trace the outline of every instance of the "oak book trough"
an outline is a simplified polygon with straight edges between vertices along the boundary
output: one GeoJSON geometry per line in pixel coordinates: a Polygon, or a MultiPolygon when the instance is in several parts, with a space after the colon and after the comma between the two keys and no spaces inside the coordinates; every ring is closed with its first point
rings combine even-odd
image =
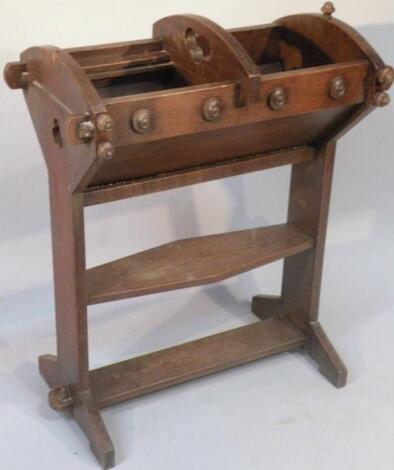
{"type": "Polygon", "coordinates": [[[317,362],[320,370],[337,388],[346,385],[346,369],[317,320],[326,229],[336,140],[375,107],[389,104],[387,90],[393,82],[393,68],[386,66],[369,44],[354,29],[332,17],[333,5],[326,2],[320,14],[303,14],[286,17],[267,25],[227,30],[204,18],[191,15],[168,16],[153,25],[153,39],[80,48],[32,47],[22,53],[20,62],[8,63],[4,75],[10,88],[22,88],[49,171],[56,309],[57,354],[39,357],[40,371],[50,388],[49,401],[54,410],[71,412],[89,439],[92,450],[104,468],[114,466],[114,448],[100,414],[101,408],[156,390],[283,351],[302,348],[317,362]],[[84,207],[274,167],[292,164],[292,170],[287,223],[278,225],[177,241],[86,270],[84,239],[84,207]],[[88,358],[87,305],[219,281],[279,259],[284,259],[283,284],[280,298],[258,295],[252,299],[252,310],[259,320],[253,324],[109,366],[90,371],[88,358]]]}

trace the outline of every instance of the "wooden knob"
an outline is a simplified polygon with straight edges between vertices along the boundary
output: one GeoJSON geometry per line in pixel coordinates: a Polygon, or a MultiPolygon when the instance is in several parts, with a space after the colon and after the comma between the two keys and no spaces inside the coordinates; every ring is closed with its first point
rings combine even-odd
{"type": "Polygon", "coordinates": [[[152,124],[152,116],[150,110],[145,108],[139,110],[134,113],[131,120],[131,124],[134,131],[141,134],[146,133],[151,130],[152,124]]]}
{"type": "Polygon", "coordinates": [[[269,95],[268,100],[269,107],[273,110],[278,110],[282,109],[285,105],[287,101],[287,96],[286,92],[283,87],[278,86],[273,89],[269,95]]]}
{"type": "Polygon", "coordinates": [[[378,71],[377,76],[377,81],[381,86],[384,90],[388,90],[392,85],[394,81],[394,69],[390,66],[385,66],[378,71]]]}
{"type": "Polygon", "coordinates": [[[97,150],[97,156],[102,159],[106,159],[108,160],[113,158],[114,154],[114,149],[113,145],[109,142],[102,142],[98,145],[97,150]]]}
{"type": "Polygon", "coordinates": [[[386,92],[379,92],[375,94],[373,102],[375,106],[382,107],[386,106],[390,104],[390,97],[388,93],[386,92]]]}
{"type": "Polygon", "coordinates": [[[335,78],[331,80],[329,90],[330,97],[335,100],[337,100],[343,97],[346,93],[347,88],[345,80],[343,77],[335,77],[335,78]]]}
{"type": "Polygon", "coordinates": [[[223,114],[224,106],[220,98],[216,97],[212,97],[204,101],[203,105],[202,114],[204,119],[211,122],[219,120],[223,114]]]}
{"type": "Polygon", "coordinates": [[[108,132],[112,130],[114,126],[113,120],[111,116],[108,114],[100,114],[97,118],[96,123],[98,130],[104,132],[108,132]]]}

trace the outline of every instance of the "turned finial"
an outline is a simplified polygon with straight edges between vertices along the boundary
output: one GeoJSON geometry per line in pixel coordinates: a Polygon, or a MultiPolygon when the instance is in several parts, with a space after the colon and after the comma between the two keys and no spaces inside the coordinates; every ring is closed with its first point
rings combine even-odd
{"type": "Polygon", "coordinates": [[[323,7],[321,8],[321,12],[322,12],[324,16],[331,17],[334,12],[335,12],[335,8],[333,3],[329,1],[329,2],[324,3],[323,7]]]}

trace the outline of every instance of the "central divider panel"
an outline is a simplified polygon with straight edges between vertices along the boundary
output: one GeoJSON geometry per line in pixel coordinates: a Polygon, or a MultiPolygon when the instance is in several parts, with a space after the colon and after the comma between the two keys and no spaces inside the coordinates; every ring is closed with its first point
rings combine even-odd
{"type": "Polygon", "coordinates": [[[258,101],[260,93],[260,70],[250,56],[233,35],[215,23],[203,17],[196,15],[174,15],[162,19],[156,22],[153,27],[153,34],[154,38],[163,40],[165,50],[169,53],[171,59],[183,77],[193,84],[212,83],[220,81],[233,80],[239,84],[236,100],[238,106],[243,106],[250,102],[258,101]]]}
{"type": "Polygon", "coordinates": [[[288,257],[310,249],[314,246],[314,240],[292,224],[283,224],[273,226],[181,240],[167,244],[87,270],[87,304],[94,304],[211,283],[228,278],[282,258],[288,257]]]}
{"type": "Polygon", "coordinates": [[[148,393],[249,362],[278,353],[303,346],[306,341],[305,335],[283,318],[277,317],[262,321],[156,352],[91,371],[90,380],[92,394],[96,407],[102,408],[148,393]]]}

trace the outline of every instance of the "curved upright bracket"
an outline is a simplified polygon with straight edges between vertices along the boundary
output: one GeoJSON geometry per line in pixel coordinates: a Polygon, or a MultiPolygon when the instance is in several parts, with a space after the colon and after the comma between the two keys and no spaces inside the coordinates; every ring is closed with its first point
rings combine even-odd
{"type": "Polygon", "coordinates": [[[80,139],[77,134],[79,125],[85,121],[90,121],[94,127],[98,116],[106,112],[106,107],[89,79],[76,61],[67,52],[52,46],[31,47],[20,55],[24,66],[23,79],[23,87],[25,96],[50,173],[66,175],[68,187],[71,192],[81,190],[101,163],[102,159],[97,155],[97,147],[100,141],[107,140],[110,136],[104,135],[96,130],[90,139],[80,139]],[[58,168],[65,165],[65,170],[58,168]]]}
{"type": "Polygon", "coordinates": [[[196,15],[177,15],[164,18],[155,23],[153,27],[153,38],[161,38],[164,42],[164,46],[176,67],[184,78],[193,84],[200,84],[216,82],[226,80],[236,80],[239,84],[239,92],[236,98],[236,106],[244,106],[249,102],[253,102],[259,99],[261,73],[249,55],[237,40],[228,32],[210,20],[196,15]]]}

